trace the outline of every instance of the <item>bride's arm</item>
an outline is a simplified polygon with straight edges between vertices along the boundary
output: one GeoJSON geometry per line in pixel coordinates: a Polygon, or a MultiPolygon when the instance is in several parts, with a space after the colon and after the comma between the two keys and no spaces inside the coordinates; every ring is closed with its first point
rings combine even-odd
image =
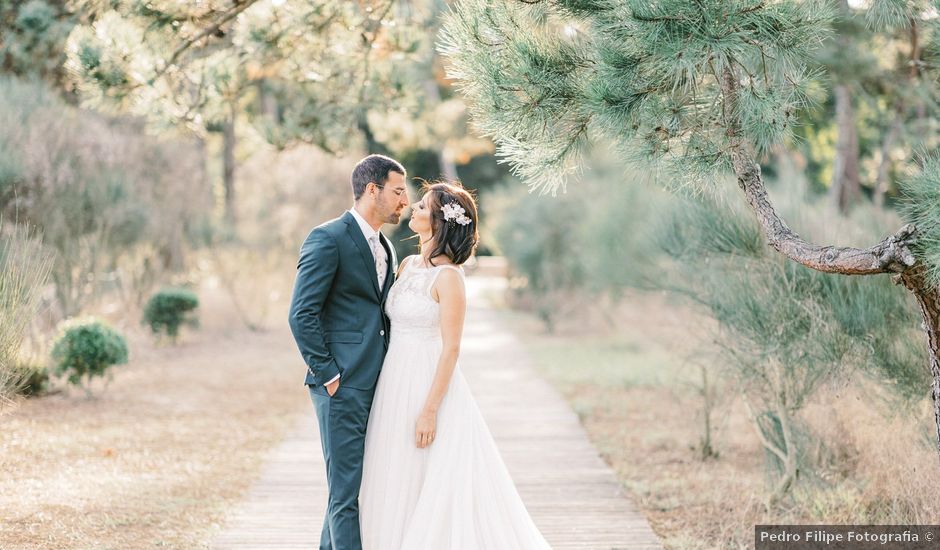
{"type": "Polygon", "coordinates": [[[431,444],[436,436],[436,416],[450,383],[459,355],[466,305],[465,287],[463,279],[459,273],[450,269],[445,269],[440,273],[431,293],[437,298],[440,304],[442,343],[442,349],[434,379],[423,409],[417,420],[416,433],[416,445],[421,449],[431,444]]]}

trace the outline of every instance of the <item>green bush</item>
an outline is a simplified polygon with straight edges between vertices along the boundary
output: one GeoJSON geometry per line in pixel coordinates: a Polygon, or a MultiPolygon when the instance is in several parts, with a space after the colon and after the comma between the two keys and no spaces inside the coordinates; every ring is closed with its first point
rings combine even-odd
{"type": "Polygon", "coordinates": [[[197,322],[191,314],[198,306],[198,298],[193,292],[185,289],[169,288],[160,291],[153,295],[145,306],[143,323],[149,326],[155,335],[165,334],[175,341],[179,333],[179,329],[184,323],[193,325],[197,322]]]}
{"type": "Polygon", "coordinates": [[[13,366],[17,381],[16,393],[25,396],[35,396],[43,394],[47,391],[50,378],[48,369],[42,365],[27,361],[21,361],[13,366]]]}
{"type": "Polygon", "coordinates": [[[88,385],[95,376],[104,376],[112,366],[126,363],[128,359],[128,349],[124,337],[104,322],[93,318],[88,318],[65,323],[53,346],[52,357],[56,373],[67,376],[71,384],[83,386],[88,390],[88,385]]]}
{"type": "MultiPolygon", "coordinates": [[[[708,366],[740,392],[768,454],[768,464],[776,480],[775,496],[786,494],[796,482],[819,481],[818,464],[808,450],[821,443],[801,417],[800,411],[826,382],[844,381],[860,373],[889,389],[879,399],[901,398],[890,406],[918,404],[930,382],[922,357],[923,337],[911,296],[887,277],[845,277],[818,272],[792,262],[768,247],[733,182],[706,195],[664,196],[642,184],[643,174],[594,173],[577,192],[552,199],[525,194],[524,190],[495,196],[491,204],[498,205],[493,233],[516,274],[525,275],[523,291],[531,296],[542,319],[567,315],[552,294],[562,290],[577,297],[575,307],[603,307],[605,294],[616,300],[622,288],[662,291],[688,299],[688,303],[715,321],[715,332],[707,331],[708,341],[717,345],[718,360],[708,366]]],[[[782,195],[778,207],[797,232],[813,241],[847,245],[870,244],[900,224],[895,214],[859,204],[852,218],[832,220],[824,204],[805,196],[799,180],[787,180],[771,190],[782,195]]],[[[935,193],[936,184],[921,182],[923,193],[935,193]]],[[[920,251],[929,262],[933,249],[920,251]]],[[[940,174],[939,164],[924,171],[940,174]]],[[[914,221],[929,215],[911,212],[914,221]]]]}
{"type": "Polygon", "coordinates": [[[491,193],[488,197],[491,215],[490,222],[495,242],[508,260],[515,275],[525,279],[520,294],[531,298],[533,312],[542,320],[547,330],[552,331],[559,319],[564,318],[578,302],[571,295],[584,287],[584,272],[578,231],[574,229],[583,218],[585,201],[582,195],[572,193],[550,198],[529,195],[522,186],[491,193]]]}
{"type": "Polygon", "coordinates": [[[669,198],[664,192],[649,185],[647,175],[637,170],[625,172],[622,168],[598,162],[590,177],[578,183],[579,189],[553,197],[531,194],[522,185],[512,184],[486,194],[488,217],[484,220],[483,237],[506,257],[514,273],[524,279],[518,294],[530,298],[535,312],[550,331],[556,321],[569,316],[572,308],[582,310],[584,301],[597,302],[596,296],[607,294],[615,298],[628,288],[646,288],[654,285],[648,279],[658,280],[662,276],[655,264],[661,251],[650,242],[648,227],[656,217],[656,213],[669,198]]]}

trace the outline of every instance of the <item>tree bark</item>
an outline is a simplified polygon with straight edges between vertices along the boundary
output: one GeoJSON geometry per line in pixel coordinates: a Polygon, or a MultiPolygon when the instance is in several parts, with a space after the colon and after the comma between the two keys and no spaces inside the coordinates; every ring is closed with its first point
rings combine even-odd
{"type": "Polygon", "coordinates": [[[235,148],[236,144],[235,125],[235,117],[233,112],[224,124],[223,131],[223,178],[224,200],[224,217],[226,222],[233,225],[236,223],[235,202],[235,188],[234,184],[235,172],[235,148]]]}
{"type": "Polygon", "coordinates": [[[861,191],[859,171],[859,147],[850,87],[844,84],[835,85],[835,94],[837,133],[837,140],[830,191],[830,197],[840,213],[847,214],[849,207],[861,198],[861,191]]]}
{"type": "Polygon", "coordinates": [[[937,440],[936,444],[938,455],[940,455],[940,289],[930,286],[926,276],[926,271],[922,263],[897,276],[895,281],[902,284],[911,291],[918,303],[923,319],[923,327],[927,340],[927,346],[929,357],[929,366],[933,379],[931,394],[935,417],[937,440]]]}

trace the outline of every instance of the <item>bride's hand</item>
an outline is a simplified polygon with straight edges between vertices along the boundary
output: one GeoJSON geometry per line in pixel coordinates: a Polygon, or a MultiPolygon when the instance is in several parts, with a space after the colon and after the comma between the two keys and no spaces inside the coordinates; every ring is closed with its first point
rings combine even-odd
{"type": "Polygon", "coordinates": [[[418,448],[426,448],[432,443],[436,435],[436,413],[426,411],[422,411],[417,420],[416,427],[416,444],[418,448]]]}

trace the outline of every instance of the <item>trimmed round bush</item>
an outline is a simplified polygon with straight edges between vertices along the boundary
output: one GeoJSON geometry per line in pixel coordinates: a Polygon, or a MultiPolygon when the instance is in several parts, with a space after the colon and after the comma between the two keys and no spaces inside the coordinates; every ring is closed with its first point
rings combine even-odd
{"type": "Polygon", "coordinates": [[[52,350],[52,357],[56,374],[67,375],[69,383],[80,386],[91,381],[93,377],[105,375],[112,366],[126,363],[128,359],[128,348],[123,336],[101,320],[89,318],[69,322],[65,324],[56,340],[52,350]]]}
{"type": "Polygon", "coordinates": [[[143,323],[149,326],[152,332],[157,335],[164,334],[175,340],[178,335],[180,327],[184,324],[195,325],[196,322],[192,312],[197,309],[199,303],[196,295],[192,291],[176,288],[168,288],[160,291],[153,295],[145,306],[144,312],[143,323]]]}

